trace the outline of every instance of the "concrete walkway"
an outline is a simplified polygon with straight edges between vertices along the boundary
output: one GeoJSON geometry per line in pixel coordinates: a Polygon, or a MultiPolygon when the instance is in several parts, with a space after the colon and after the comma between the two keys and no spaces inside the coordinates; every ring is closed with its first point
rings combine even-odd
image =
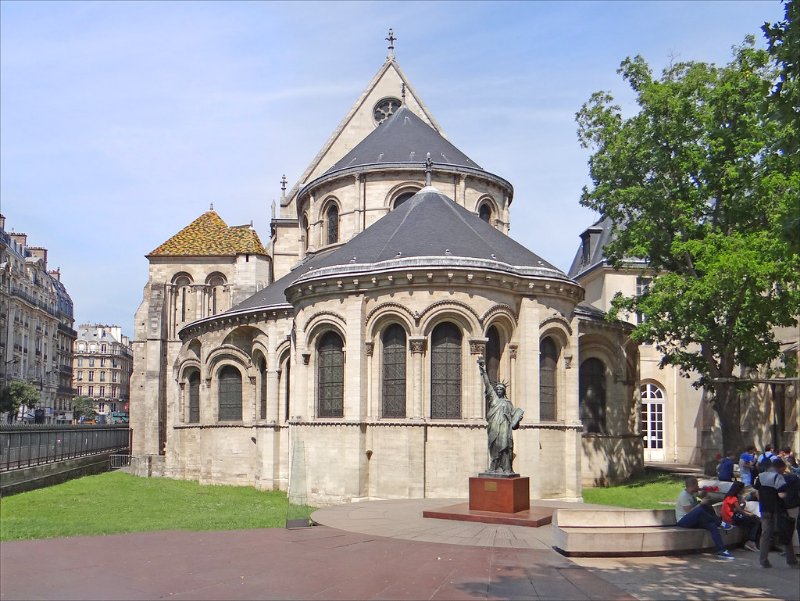
{"type": "Polygon", "coordinates": [[[538,528],[481,524],[421,518],[422,511],[463,501],[458,499],[373,501],[320,509],[312,516],[321,526],[297,530],[275,529],[219,532],[163,532],[0,543],[0,599],[545,599],[720,599],[741,598],[798,599],[800,595],[800,571],[788,569],[778,553],[772,555],[773,569],[759,569],[756,554],[738,548],[735,561],[723,562],[707,554],[676,558],[606,559],[568,559],[550,550],[550,526],[538,528]]]}

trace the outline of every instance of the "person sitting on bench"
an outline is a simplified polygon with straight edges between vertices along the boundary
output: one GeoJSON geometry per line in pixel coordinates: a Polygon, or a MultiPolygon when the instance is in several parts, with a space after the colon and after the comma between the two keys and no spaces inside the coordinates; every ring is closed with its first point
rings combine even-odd
{"type": "Polygon", "coordinates": [[[715,513],[705,490],[700,491],[697,478],[689,476],[685,480],[685,488],[678,496],[675,509],[677,526],[685,528],[702,528],[709,532],[716,548],[716,554],[718,558],[727,560],[734,559],[733,555],[727,550],[720,535],[719,528],[727,529],[731,527],[720,520],[715,513]]]}

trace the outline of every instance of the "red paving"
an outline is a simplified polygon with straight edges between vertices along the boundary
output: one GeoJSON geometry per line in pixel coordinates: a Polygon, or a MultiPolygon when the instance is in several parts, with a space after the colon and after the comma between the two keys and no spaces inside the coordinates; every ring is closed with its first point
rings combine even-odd
{"type": "Polygon", "coordinates": [[[479,547],[391,539],[318,526],[299,530],[272,529],[216,532],[188,532],[176,531],[0,543],[0,599],[376,599],[635,599],[616,587],[550,550],[479,547]]]}

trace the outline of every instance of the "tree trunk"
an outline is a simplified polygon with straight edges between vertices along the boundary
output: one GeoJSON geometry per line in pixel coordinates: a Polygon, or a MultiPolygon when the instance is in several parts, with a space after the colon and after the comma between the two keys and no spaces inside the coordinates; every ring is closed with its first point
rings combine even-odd
{"type": "Polygon", "coordinates": [[[742,436],[739,394],[735,386],[730,383],[724,382],[714,384],[714,394],[712,405],[719,419],[722,437],[722,447],[719,452],[724,456],[729,450],[738,454],[743,451],[744,443],[742,436]]]}

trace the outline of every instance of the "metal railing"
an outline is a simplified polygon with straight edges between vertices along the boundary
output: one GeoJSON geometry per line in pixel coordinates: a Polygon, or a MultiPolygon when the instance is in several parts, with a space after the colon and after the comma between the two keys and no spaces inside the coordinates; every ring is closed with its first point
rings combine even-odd
{"type": "Polygon", "coordinates": [[[0,471],[5,471],[59,461],[89,455],[112,451],[121,451],[130,449],[131,431],[127,425],[2,425],[0,429],[0,471]]]}

